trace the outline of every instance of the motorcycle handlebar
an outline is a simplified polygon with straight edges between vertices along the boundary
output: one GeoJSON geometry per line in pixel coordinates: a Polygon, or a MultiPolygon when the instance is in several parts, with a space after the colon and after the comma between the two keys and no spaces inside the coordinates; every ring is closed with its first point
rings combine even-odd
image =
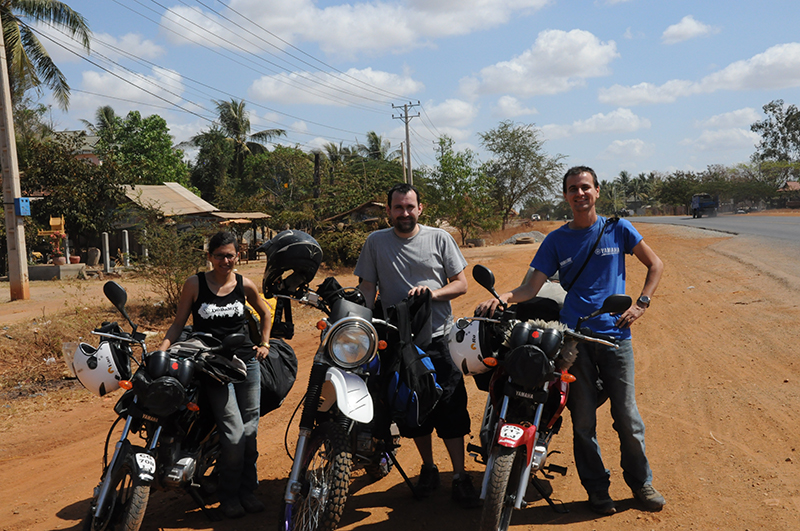
{"type": "Polygon", "coordinates": [[[589,335],[584,334],[574,331],[570,329],[565,330],[565,334],[574,338],[580,341],[591,342],[600,344],[611,347],[615,349],[619,347],[617,343],[589,335]]]}

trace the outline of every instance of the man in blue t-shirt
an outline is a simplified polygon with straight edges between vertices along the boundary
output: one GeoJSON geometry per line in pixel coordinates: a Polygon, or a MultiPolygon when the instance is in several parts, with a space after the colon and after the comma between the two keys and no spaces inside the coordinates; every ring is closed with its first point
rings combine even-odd
{"type": "MultiPolygon", "coordinates": [[[[579,343],[579,353],[572,370],[577,379],[570,387],[569,407],[573,424],[574,456],[581,481],[588,494],[591,510],[608,516],[617,510],[609,494],[610,473],[604,466],[596,433],[597,381],[602,381],[603,391],[609,395],[615,430],[619,433],[623,477],[635,496],[648,510],[657,511],[665,505],[665,499],[652,487],[652,473],[645,453],[644,426],[635,400],[634,367],[630,325],[645,313],[662,274],[663,263],[628,220],[609,220],[597,215],[595,206],[600,194],[597,176],[591,168],[580,166],[567,170],[563,182],[563,194],[573,213],[573,220],[545,237],[531,264],[531,268],[522,285],[499,296],[504,304],[523,302],[536,296],[548,278],[558,271],[561,282],[567,293],[561,313],[561,320],[574,330],[578,319],[598,309],[609,295],[625,292],[625,254],[633,254],[648,270],[639,299],[621,315],[603,314],[582,323],[595,333],[613,336],[619,345],[618,350],[593,343],[579,343]]],[[[482,312],[491,314],[501,301],[492,298],[477,307],[482,312]]]]}

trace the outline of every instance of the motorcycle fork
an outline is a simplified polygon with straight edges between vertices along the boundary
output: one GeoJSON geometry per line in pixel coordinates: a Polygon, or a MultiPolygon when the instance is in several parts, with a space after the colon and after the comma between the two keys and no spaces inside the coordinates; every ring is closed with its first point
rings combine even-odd
{"type": "Polygon", "coordinates": [[[303,462],[311,433],[314,427],[319,401],[327,370],[327,366],[321,363],[315,363],[312,367],[300,422],[299,434],[293,463],[284,496],[285,506],[284,523],[286,528],[290,523],[292,518],[292,507],[302,487],[300,477],[304,464],[303,462]]]}

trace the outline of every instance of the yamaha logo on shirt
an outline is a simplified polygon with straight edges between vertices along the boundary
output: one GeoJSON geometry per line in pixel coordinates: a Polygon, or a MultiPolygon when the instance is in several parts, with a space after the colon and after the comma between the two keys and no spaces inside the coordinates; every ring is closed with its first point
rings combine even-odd
{"type": "Polygon", "coordinates": [[[604,256],[615,255],[619,254],[619,247],[600,247],[595,250],[595,254],[599,256],[604,256]]]}

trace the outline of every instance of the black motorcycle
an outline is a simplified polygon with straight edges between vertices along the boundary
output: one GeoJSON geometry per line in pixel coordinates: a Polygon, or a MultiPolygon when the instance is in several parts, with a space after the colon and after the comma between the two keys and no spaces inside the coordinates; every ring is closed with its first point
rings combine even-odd
{"type": "MultiPolygon", "coordinates": [[[[221,342],[206,334],[195,334],[175,343],[166,351],[147,352],[144,334],[138,331],[125,310],[127,295],[124,289],[115,282],[107,282],[103,292],[132,326],[132,333],[125,332],[115,323],[107,323],[92,332],[104,339],[98,350],[82,344],[75,356],[83,356],[77,376],[86,385],[88,371],[108,363],[110,372],[116,371],[119,386],[126,389],[114,408],[118,416],[106,438],[101,481],[94,490],[90,509],[82,527],[86,530],[122,529],[126,531],[137,531],[142,524],[151,490],[186,490],[211,519],[216,519],[214,514],[206,510],[203,494],[210,494],[216,486],[213,469],[220,452],[219,439],[212,413],[201,390],[204,385],[225,385],[230,382],[243,380],[246,374],[244,363],[235,358],[231,360],[216,353],[234,348],[242,343],[244,336],[240,334],[231,335],[221,342]],[[125,425],[109,460],[109,443],[115,428],[121,420],[125,425]],[[137,361],[130,350],[133,344],[141,348],[141,359],[137,361]],[[130,360],[134,360],[139,366],[131,377],[130,360]]],[[[102,389],[100,395],[114,389],[102,389]]]]}

